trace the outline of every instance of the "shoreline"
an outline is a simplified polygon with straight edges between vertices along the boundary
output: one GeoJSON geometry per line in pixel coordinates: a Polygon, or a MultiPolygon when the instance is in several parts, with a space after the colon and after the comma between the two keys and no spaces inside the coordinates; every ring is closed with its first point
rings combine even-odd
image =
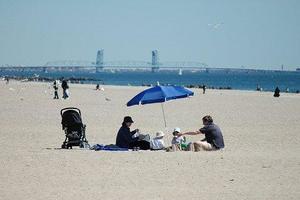
{"type": "MultiPolygon", "coordinates": [[[[90,78],[78,77],[80,78],[74,78],[69,78],[65,79],[68,80],[69,84],[86,85],[94,85],[96,88],[96,84],[98,83],[102,86],[114,86],[143,87],[150,87],[155,86],[152,84],[131,85],[130,84],[126,85],[119,85],[107,84],[109,85],[104,84],[102,80],[98,80],[90,78]],[[91,83],[93,81],[96,83],[91,83]],[[86,81],[88,82],[83,82],[86,81]]],[[[32,82],[47,83],[52,84],[52,82],[59,79],[54,78],[38,77],[8,77],[10,81],[11,80],[23,82],[32,82]]],[[[243,91],[264,92],[275,92],[271,90],[261,90],[261,91],[257,89],[249,90],[251,89],[237,89],[227,86],[229,87],[222,87],[206,86],[206,89],[213,90],[226,90],[243,91]]],[[[203,88],[202,89],[203,86],[198,84],[192,85],[194,84],[191,84],[187,85],[181,85],[189,89],[197,89],[202,90],[203,88]]],[[[296,90],[298,91],[289,91],[291,92],[282,91],[279,93],[284,94],[299,94],[300,92],[300,91],[296,90]]],[[[7,77],[0,77],[4,82],[6,78],[7,77]]],[[[170,84],[161,84],[164,85],[172,85],[170,84]]]]}

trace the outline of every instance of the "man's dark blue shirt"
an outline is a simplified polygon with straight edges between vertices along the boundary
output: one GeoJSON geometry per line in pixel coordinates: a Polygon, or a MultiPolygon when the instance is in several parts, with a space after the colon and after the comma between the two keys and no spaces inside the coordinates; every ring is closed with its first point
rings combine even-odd
{"type": "Polygon", "coordinates": [[[218,149],[224,148],[224,142],[222,133],[220,129],[216,124],[212,123],[208,125],[206,125],[200,129],[200,133],[201,132],[205,134],[206,141],[211,144],[218,149]]]}

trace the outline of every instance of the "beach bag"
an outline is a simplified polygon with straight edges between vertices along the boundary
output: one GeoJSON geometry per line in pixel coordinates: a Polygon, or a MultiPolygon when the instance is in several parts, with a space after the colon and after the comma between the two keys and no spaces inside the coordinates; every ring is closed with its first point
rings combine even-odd
{"type": "Polygon", "coordinates": [[[141,141],[145,141],[150,143],[150,135],[148,134],[140,134],[138,137],[140,138],[137,140],[141,141]]]}

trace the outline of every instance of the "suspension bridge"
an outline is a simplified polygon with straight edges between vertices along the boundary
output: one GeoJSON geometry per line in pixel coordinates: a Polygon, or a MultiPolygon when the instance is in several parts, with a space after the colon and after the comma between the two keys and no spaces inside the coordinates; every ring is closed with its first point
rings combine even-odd
{"type": "Polygon", "coordinates": [[[66,60],[50,61],[43,65],[39,66],[31,66],[19,65],[13,66],[9,65],[1,66],[0,70],[16,70],[23,71],[27,70],[36,71],[44,71],[44,72],[57,70],[64,71],[93,70],[97,72],[101,72],[107,70],[150,70],[153,72],[157,72],[161,70],[189,70],[193,71],[204,70],[208,70],[208,65],[204,63],[200,62],[180,61],[175,62],[171,61],[167,62],[159,62],[158,54],[157,50],[152,51],[152,58],[151,62],[143,61],[104,61],[104,50],[99,50],[97,53],[96,62],[89,61],[75,60],[66,60]]]}

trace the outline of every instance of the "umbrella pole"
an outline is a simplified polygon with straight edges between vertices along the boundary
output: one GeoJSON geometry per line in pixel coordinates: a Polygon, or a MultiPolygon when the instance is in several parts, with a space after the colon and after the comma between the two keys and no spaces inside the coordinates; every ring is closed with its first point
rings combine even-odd
{"type": "Polygon", "coordinates": [[[163,114],[164,122],[165,127],[167,127],[165,116],[164,107],[162,102],[161,105],[162,110],[163,114]]]}

